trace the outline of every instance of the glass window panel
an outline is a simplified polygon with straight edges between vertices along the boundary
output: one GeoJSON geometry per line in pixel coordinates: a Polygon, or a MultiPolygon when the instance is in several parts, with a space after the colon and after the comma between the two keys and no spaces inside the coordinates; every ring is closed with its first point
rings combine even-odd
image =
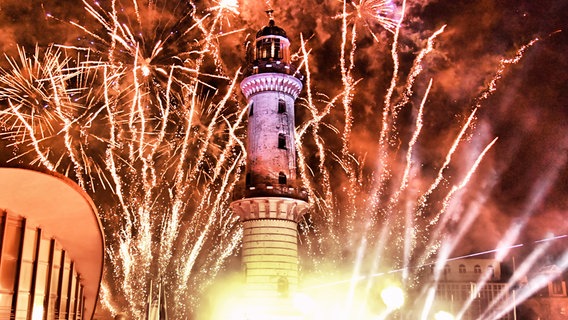
{"type": "Polygon", "coordinates": [[[4,240],[2,245],[3,249],[0,267],[0,290],[5,291],[13,291],[16,277],[16,268],[21,236],[22,228],[13,222],[9,220],[5,231],[4,240]]]}
{"type": "Polygon", "coordinates": [[[78,291],[79,291],[77,296],[78,298],[76,310],[77,319],[81,319],[82,315],[84,299],[83,294],[83,287],[79,282],[78,287],[78,291]]]}
{"type": "Polygon", "coordinates": [[[287,179],[286,175],[282,172],[279,173],[278,183],[281,184],[285,184],[287,183],[287,179]]]}
{"type": "Polygon", "coordinates": [[[36,249],[36,239],[37,231],[34,229],[26,228],[26,231],[24,239],[24,245],[22,255],[22,260],[28,261],[32,261],[34,260],[34,256],[36,249]]]}
{"type": "Polygon", "coordinates": [[[32,319],[43,319],[43,314],[47,311],[44,308],[44,304],[46,292],[48,285],[49,259],[50,248],[51,244],[49,239],[43,238],[39,240],[39,247],[37,261],[33,298],[32,319]]]}
{"type": "Polygon", "coordinates": [[[36,236],[38,235],[36,229],[26,228],[24,230],[24,240],[22,250],[22,254],[17,287],[16,297],[15,318],[26,318],[28,315],[28,310],[30,310],[31,296],[30,290],[31,290],[33,274],[33,264],[35,257],[35,251],[37,244],[36,236]]]}
{"type": "Polygon", "coordinates": [[[60,274],[60,270],[61,256],[62,252],[60,247],[56,243],[53,254],[53,262],[51,274],[50,294],[49,298],[47,314],[48,319],[51,319],[55,317],[56,309],[56,303],[57,299],[58,289],[60,274]]]}
{"type": "Polygon", "coordinates": [[[286,111],[286,103],[283,99],[279,99],[278,104],[278,113],[285,113],[286,111]]]}
{"type": "Polygon", "coordinates": [[[265,38],[257,41],[257,47],[256,60],[265,60],[274,59],[281,60],[284,56],[281,44],[279,38],[274,38],[268,37],[270,38],[265,38]]]}
{"type": "Polygon", "coordinates": [[[2,254],[4,259],[4,256],[9,256],[15,259],[18,257],[20,246],[20,239],[22,230],[21,221],[15,220],[8,218],[7,226],[6,231],[6,235],[5,239],[6,241],[3,245],[3,250],[2,254]]]}
{"type": "Polygon", "coordinates": [[[278,148],[281,149],[286,149],[286,138],[284,134],[279,134],[278,137],[278,148]]]}
{"type": "Polygon", "coordinates": [[[65,260],[64,265],[62,268],[61,276],[62,276],[61,280],[59,309],[59,316],[64,318],[67,316],[66,309],[68,297],[69,276],[70,272],[70,266],[71,262],[66,254],[64,258],[65,260]]]}
{"type": "Polygon", "coordinates": [[[40,295],[42,298],[46,291],[47,278],[48,274],[48,265],[46,264],[39,264],[37,270],[35,287],[36,289],[36,296],[40,295]]]}
{"type": "Polygon", "coordinates": [[[29,292],[21,292],[21,291],[17,293],[17,298],[15,314],[15,318],[18,319],[25,319],[27,318],[29,302],[30,302],[30,297],[29,292]]]}
{"type": "Polygon", "coordinates": [[[75,302],[77,291],[76,293],[77,279],[78,281],[76,272],[73,272],[73,275],[71,281],[71,286],[69,296],[69,318],[73,318],[74,316],[75,306],[76,300],[75,302]]]}
{"type": "Polygon", "coordinates": [[[12,299],[13,296],[11,292],[0,292],[0,319],[10,319],[10,318],[12,299]]]}
{"type": "Polygon", "coordinates": [[[42,238],[40,241],[40,249],[38,257],[38,259],[40,262],[47,263],[49,262],[50,246],[50,239],[48,239],[42,238]]]}
{"type": "Polygon", "coordinates": [[[552,293],[555,295],[562,295],[563,293],[562,280],[556,280],[552,282],[552,293]]]}

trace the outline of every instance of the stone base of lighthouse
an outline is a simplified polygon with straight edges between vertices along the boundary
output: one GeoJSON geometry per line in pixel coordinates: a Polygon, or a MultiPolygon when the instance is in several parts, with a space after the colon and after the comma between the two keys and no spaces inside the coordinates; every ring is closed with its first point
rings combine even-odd
{"type": "Polygon", "coordinates": [[[259,197],[237,200],[231,204],[232,209],[240,215],[243,220],[242,264],[245,276],[245,291],[243,297],[248,319],[302,319],[300,313],[294,306],[293,302],[298,286],[299,273],[298,268],[298,238],[297,225],[299,220],[307,210],[308,204],[302,200],[280,197],[259,197]]]}

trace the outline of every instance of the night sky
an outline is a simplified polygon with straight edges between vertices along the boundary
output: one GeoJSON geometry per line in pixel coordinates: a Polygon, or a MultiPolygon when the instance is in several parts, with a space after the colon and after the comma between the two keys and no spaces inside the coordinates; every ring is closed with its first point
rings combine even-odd
{"type": "MultiPolygon", "coordinates": [[[[482,106],[478,114],[478,133],[500,138],[489,157],[498,176],[497,186],[491,191],[492,211],[483,219],[497,235],[500,222],[520,215],[533,193],[544,188],[545,194],[533,217],[535,228],[529,228],[526,233],[535,239],[544,237],[548,229],[558,235],[568,232],[568,223],[563,223],[567,208],[568,169],[566,165],[568,113],[567,81],[568,77],[566,15],[568,5],[567,1],[409,1],[399,43],[402,76],[408,72],[410,64],[429,36],[442,25],[447,24],[446,31],[437,38],[434,51],[425,59],[424,70],[416,82],[416,92],[423,92],[429,78],[435,81],[425,111],[425,131],[439,137],[420,140],[420,153],[443,155],[459,121],[463,122],[471,108],[498,68],[501,58],[511,58],[521,46],[536,38],[541,40],[526,51],[520,63],[507,67],[495,93],[482,106]]],[[[358,21],[355,78],[363,80],[358,83],[354,106],[354,142],[351,147],[358,154],[368,152],[367,158],[372,159],[372,152],[376,147],[382,102],[392,73],[390,51],[393,35],[387,32],[375,21],[358,21]],[[376,43],[370,35],[371,30],[381,42],[376,43]]],[[[0,45],[7,56],[16,56],[18,44],[29,50],[37,43],[40,47],[50,44],[84,44],[85,33],[66,22],[72,21],[87,25],[93,22],[79,1],[3,1],[0,5],[0,45]]],[[[309,41],[308,46],[312,49],[311,64],[314,89],[332,95],[337,94],[340,76],[337,63],[341,41],[340,22],[341,3],[337,1],[315,1],[291,2],[273,1],[276,23],[285,28],[292,41],[293,49],[298,49],[300,32],[309,41]]],[[[232,15],[223,23],[226,30],[245,28],[242,32],[221,41],[227,50],[222,54],[230,71],[244,64],[241,44],[266,22],[262,1],[241,1],[238,16],[232,15]]],[[[181,17],[186,3],[181,1],[176,7],[164,6],[159,18],[170,22],[181,17]]],[[[203,10],[202,4],[197,2],[196,7],[203,10]]]]}
{"type": "MultiPolygon", "coordinates": [[[[414,160],[420,163],[414,187],[424,189],[433,180],[450,145],[475,105],[479,103],[474,126],[449,169],[447,182],[441,187],[446,191],[461,178],[480,151],[497,136],[497,142],[485,158],[468,186],[466,199],[486,198],[480,215],[456,251],[458,255],[494,249],[511,224],[527,223],[517,243],[529,243],[551,236],[568,235],[568,25],[568,1],[496,0],[465,1],[461,0],[408,1],[397,49],[400,60],[400,77],[402,85],[418,53],[432,34],[446,24],[445,31],[436,38],[433,51],[424,59],[422,72],[414,82],[412,100],[401,109],[393,156],[402,162],[420,102],[430,79],[434,81],[425,107],[423,131],[415,147],[414,160]],[[518,63],[508,65],[497,83],[497,90],[486,99],[480,99],[499,68],[501,59],[511,59],[522,46],[538,38],[539,40],[527,49],[518,63]]],[[[353,75],[357,81],[353,103],[353,132],[350,140],[351,150],[357,159],[366,158],[362,174],[370,176],[379,164],[378,143],[384,98],[393,73],[391,50],[394,36],[374,20],[350,18],[349,23],[355,23],[357,36],[353,75]]],[[[301,0],[297,1],[267,1],[273,6],[276,23],[285,29],[292,43],[292,52],[298,52],[301,33],[309,49],[312,90],[321,93],[322,100],[329,100],[341,92],[340,54],[342,2],[333,0],[301,0]]],[[[95,29],[100,28],[86,12],[81,1],[37,1],[3,0],[0,4],[0,49],[8,56],[16,56],[18,45],[28,50],[54,43],[61,44],[100,47],[88,34],[67,22],[72,21],[95,29]]],[[[239,0],[239,14],[229,13],[220,26],[223,31],[241,30],[219,39],[225,74],[230,75],[245,64],[245,45],[266,22],[266,2],[239,0]]],[[[158,2],[161,9],[146,21],[159,21],[143,31],[147,33],[176,25],[182,27],[193,22],[185,16],[192,5],[182,1],[158,2]]],[[[327,121],[341,131],[343,124],[342,107],[339,102],[327,121]]],[[[340,139],[324,129],[322,134],[330,136],[327,148],[339,152],[340,139]]],[[[566,249],[568,239],[556,240],[549,258],[566,249]]],[[[176,48],[187,48],[195,39],[179,40],[168,48],[174,56],[176,48]]],[[[213,4],[197,2],[193,5],[202,16],[213,4]]],[[[309,111],[298,107],[297,123],[302,124],[309,111]]],[[[464,210],[476,200],[462,202],[464,210]]],[[[148,47],[161,36],[157,35],[154,40],[148,39],[148,47]]],[[[401,85],[395,92],[395,100],[402,90],[401,85]]],[[[238,103],[244,103],[244,98],[238,96],[238,103]]],[[[397,170],[403,168],[400,164],[392,166],[397,170]]],[[[0,65],[7,66],[5,58],[0,65]]],[[[518,253],[530,250],[529,246],[518,253]]]]}

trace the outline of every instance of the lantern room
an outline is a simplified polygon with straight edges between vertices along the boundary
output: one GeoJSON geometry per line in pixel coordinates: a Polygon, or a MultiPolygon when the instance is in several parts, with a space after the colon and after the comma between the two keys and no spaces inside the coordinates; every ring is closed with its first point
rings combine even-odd
{"type": "Polygon", "coordinates": [[[286,32],[281,28],[275,25],[274,19],[272,17],[270,9],[269,12],[269,25],[262,28],[256,35],[255,58],[256,61],[279,61],[288,64],[290,63],[290,54],[289,49],[290,43],[286,35],[286,32]]]}
{"type": "Polygon", "coordinates": [[[249,68],[247,74],[270,73],[283,73],[293,75],[301,80],[304,77],[291,65],[290,46],[290,42],[286,34],[285,30],[276,25],[272,15],[273,10],[267,10],[269,21],[268,25],[259,30],[256,35],[255,44],[250,53],[249,59],[249,68]]]}

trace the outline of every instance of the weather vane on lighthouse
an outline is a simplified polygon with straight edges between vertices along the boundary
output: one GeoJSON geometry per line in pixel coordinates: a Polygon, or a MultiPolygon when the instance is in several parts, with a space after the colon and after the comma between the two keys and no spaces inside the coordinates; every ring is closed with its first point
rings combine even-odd
{"type": "Polygon", "coordinates": [[[246,180],[243,188],[236,195],[231,207],[240,217],[243,224],[242,265],[245,275],[245,298],[248,308],[246,316],[250,319],[298,319],[299,313],[293,308],[292,299],[297,289],[299,280],[298,241],[298,224],[308,209],[307,194],[301,187],[301,181],[297,177],[295,138],[294,103],[302,89],[302,76],[290,62],[290,42],[284,30],[274,24],[273,9],[266,10],[270,23],[257,32],[255,41],[254,54],[245,72],[245,77],[241,83],[241,89],[248,102],[247,155],[246,180]]]}
{"type": "Polygon", "coordinates": [[[274,19],[273,16],[274,10],[270,8],[265,11],[268,17],[270,22],[274,23],[274,19]]]}

